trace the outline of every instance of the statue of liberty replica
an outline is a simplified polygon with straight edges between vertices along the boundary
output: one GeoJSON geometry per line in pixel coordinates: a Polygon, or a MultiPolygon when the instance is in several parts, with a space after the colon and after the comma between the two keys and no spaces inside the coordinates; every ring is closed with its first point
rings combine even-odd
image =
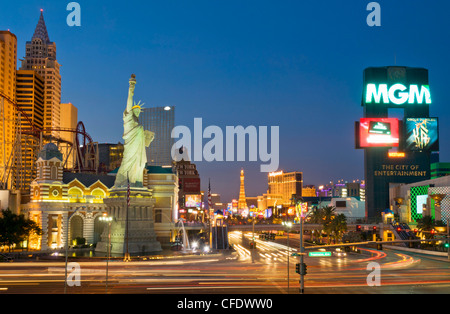
{"type": "Polygon", "coordinates": [[[135,75],[132,75],[129,81],[128,97],[126,107],[123,113],[123,127],[124,151],[121,165],[117,173],[114,186],[110,191],[109,197],[103,200],[107,206],[108,216],[114,218],[110,228],[105,227],[101,237],[101,241],[97,243],[96,252],[103,252],[115,254],[125,254],[125,260],[130,260],[130,254],[143,254],[162,250],[160,244],[156,239],[156,234],[154,230],[154,220],[153,210],[155,201],[150,190],[144,186],[144,172],[147,160],[145,148],[149,146],[154,138],[154,132],[146,131],[139,123],[139,117],[142,106],[140,102],[136,104],[133,100],[136,81],[135,75]]]}
{"type": "Polygon", "coordinates": [[[140,103],[136,104],[133,100],[136,81],[134,73],[129,80],[129,86],[127,106],[123,114],[124,128],[123,138],[124,140],[124,148],[123,159],[115,180],[115,188],[127,187],[129,181],[131,187],[143,187],[143,170],[147,162],[146,149],[153,140],[154,136],[153,132],[145,131],[142,125],[140,125],[138,120],[142,106],[140,103]]]}

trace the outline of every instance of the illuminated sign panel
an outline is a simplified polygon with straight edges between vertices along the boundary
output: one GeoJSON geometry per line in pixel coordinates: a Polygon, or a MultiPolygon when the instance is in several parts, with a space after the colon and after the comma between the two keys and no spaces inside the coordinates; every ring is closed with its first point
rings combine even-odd
{"type": "Polygon", "coordinates": [[[333,254],[331,252],[325,251],[320,251],[316,252],[309,252],[308,255],[310,257],[329,257],[333,254]]]}
{"type": "Polygon", "coordinates": [[[278,176],[283,174],[283,171],[279,171],[277,172],[273,172],[269,173],[270,178],[271,177],[278,176]]]}
{"type": "Polygon", "coordinates": [[[185,195],[185,207],[201,207],[201,195],[185,195]]]}
{"type": "Polygon", "coordinates": [[[438,122],[438,118],[405,118],[405,149],[413,151],[438,151],[439,149],[438,122]]]}
{"type": "Polygon", "coordinates": [[[427,203],[428,195],[417,195],[416,198],[416,206],[417,214],[423,214],[423,208],[426,207],[427,203]]]}
{"type": "Polygon", "coordinates": [[[428,85],[411,85],[408,87],[402,84],[395,84],[389,87],[387,84],[367,84],[366,89],[365,102],[368,104],[372,103],[381,104],[379,103],[388,104],[402,105],[407,104],[431,104],[431,97],[430,90],[428,85]]]}
{"type": "Polygon", "coordinates": [[[388,152],[388,157],[391,158],[403,158],[407,155],[403,152],[388,152]]]}
{"type": "Polygon", "coordinates": [[[298,204],[297,203],[296,210],[296,216],[298,217],[302,216],[300,217],[304,218],[308,210],[308,204],[307,202],[303,202],[298,204]]]}
{"type": "Polygon", "coordinates": [[[398,119],[394,118],[361,118],[359,125],[359,145],[361,148],[372,147],[399,147],[399,123],[398,119]]]}

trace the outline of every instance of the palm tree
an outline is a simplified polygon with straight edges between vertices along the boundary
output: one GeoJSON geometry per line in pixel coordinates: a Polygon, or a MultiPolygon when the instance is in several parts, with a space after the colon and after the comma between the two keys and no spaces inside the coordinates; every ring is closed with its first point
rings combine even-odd
{"type": "Polygon", "coordinates": [[[336,216],[335,209],[335,207],[331,206],[327,206],[322,208],[323,213],[322,220],[323,225],[323,229],[327,234],[327,241],[329,245],[331,241],[331,236],[333,232],[332,223],[332,222],[336,216]]]}
{"type": "Polygon", "coordinates": [[[323,218],[324,224],[328,224],[334,219],[336,215],[335,211],[335,207],[333,206],[327,206],[322,208],[323,212],[323,218]]]}
{"type": "MultiPolygon", "coordinates": [[[[321,208],[316,207],[310,214],[309,217],[309,222],[313,224],[322,224],[323,220],[323,209],[321,208]]],[[[315,240],[320,239],[321,237],[321,231],[320,229],[316,229],[314,230],[313,231],[315,240]]]]}
{"type": "Polygon", "coordinates": [[[435,230],[435,220],[430,216],[423,216],[418,222],[417,226],[419,230],[425,234],[425,238],[427,239],[431,239],[435,236],[432,233],[433,230],[435,230]]]}
{"type": "Polygon", "coordinates": [[[334,235],[335,241],[336,243],[341,239],[343,235],[347,230],[347,219],[345,215],[341,213],[342,214],[337,214],[331,223],[331,228],[332,232],[334,235]]]}

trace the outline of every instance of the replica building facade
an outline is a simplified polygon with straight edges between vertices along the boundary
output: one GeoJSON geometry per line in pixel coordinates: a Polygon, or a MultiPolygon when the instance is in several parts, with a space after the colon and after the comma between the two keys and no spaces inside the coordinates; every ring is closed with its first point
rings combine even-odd
{"type": "MultiPolygon", "coordinates": [[[[108,175],[99,175],[88,173],[77,173],[63,172],[63,156],[55,144],[49,143],[38,153],[37,168],[37,176],[32,182],[30,187],[31,201],[21,206],[21,212],[25,214],[42,228],[43,232],[41,236],[34,236],[30,238],[28,246],[31,249],[44,251],[64,247],[67,240],[70,247],[76,238],[83,238],[87,244],[96,245],[101,239],[102,235],[107,229],[106,223],[98,219],[107,214],[109,209],[103,200],[110,197],[115,180],[114,172],[108,175]]],[[[157,238],[163,247],[171,241],[174,236],[173,221],[178,196],[177,177],[171,170],[160,167],[149,167],[144,170],[144,184],[151,192],[152,211],[155,218],[155,230],[157,238]]]]}

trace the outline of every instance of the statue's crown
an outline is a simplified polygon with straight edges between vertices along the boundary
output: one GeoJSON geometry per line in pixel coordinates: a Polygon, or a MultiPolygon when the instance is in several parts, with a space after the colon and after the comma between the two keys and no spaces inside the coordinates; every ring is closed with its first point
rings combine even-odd
{"type": "Polygon", "coordinates": [[[134,102],[134,107],[133,105],[132,109],[136,109],[137,108],[142,109],[144,105],[144,103],[141,104],[140,100],[136,105],[136,102],[134,102]]]}

